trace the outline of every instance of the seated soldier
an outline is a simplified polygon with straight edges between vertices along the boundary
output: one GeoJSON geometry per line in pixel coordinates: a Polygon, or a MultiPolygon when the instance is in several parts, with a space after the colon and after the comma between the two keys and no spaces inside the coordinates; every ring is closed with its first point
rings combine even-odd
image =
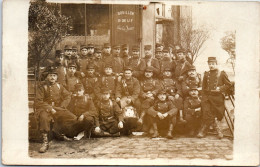
{"type": "Polygon", "coordinates": [[[182,94],[184,98],[188,96],[189,96],[189,91],[190,87],[197,86],[199,88],[201,88],[201,79],[200,75],[196,72],[196,67],[192,65],[187,71],[187,76],[182,83],[182,94]]]}
{"type": "Polygon", "coordinates": [[[66,82],[65,87],[69,92],[74,93],[74,89],[76,84],[81,82],[79,78],[75,76],[76,70],[77,67],[75,63],[69,63],[68,66],[68,73],[66,75],[66,80],[65,80],[66,82]]]}
{"type": "Polygon", "coordinates": [[[143,131],[147,131],[148,132],[150,128],[150,123],[148,117],[146,117],[146,113],[149,108],[151,107],[154,102],[155,97],[161,87],[159,82],[155,79],[153,79],[153,68],[151,67],[147,67],[145,71],[144,76],[145,76],[143,80],[140,84],[141,88],[140,95],[141,106],[141,110],[140,117],[138,121],[139,122],[142,124],[143,124],[143,131]]]}
{"type": "Polygon", "coordinates": [[[189,88],[189,96],[185,99],[184,103],[184,107],[185,119],[187,122],[186,126],[190,136],[194,136],[196,132],[197,132],[200,125],[201,117],[202,113],[201,112],[201,101],[198,95],[198,91],[197,86],[193,86],[189,88]]]}
{"type": "Polygon", "coordinates": [[[177,108],[169,101],[167,99],[166,91],[162,90],[157,94],[158,99],[154,104],[153,106],[149,108],[147,112],[152,123],[154,130],[154,134],[151,136],[154,138],[159,136],[158,127],[158,125],[167,126],[168,129],[167,138],[171,138],[173,137],[172,134],[173,129],[176,123],[177,108]]]}
{"type": "Polygon", "coordinates": [[[95,69],[94,65],[90,64],[87,67],[87,72],[85,76],[85,78],[83,78],[82,82],[84,86],[85,90],[85,94],[94,101],[96,100],[96,97],[94,93],[94,89],[97,84],[98,78],[95,74],[95,69]]]}
{"type": "Polygon", "coordinates": [[[98,101],[102,99],[102,95],[101,90],[103,88],[107,88],[110,92],[110,98],[113,100],[115,100],[115,91],[117,79],[117,77],[113,75],[113,71],[112,66],[111,64],[106,64],[104,68],[104,72],[105,74],[99,78],[97,84],[94,89],[94,90],[96,97],[96,101],[98,101]]]}
{"type": "MultiPolygon", "coordinates": [[[[85,131],[86,134],[90,134],[91,130],[94,126],[98,124],[98,114],[95,107],[93,102],[91,98],[88,98],[88,96],[84,95],[84,88],[82,84],[80,83],[79,83],[75,85],[75,88],[76,96],[72,97],[70,104],[68,108],[74,115],[76,115],[78,121],[77,122],[73,127],[73,128],[70,134],[66,135],[69,137],[74,137],[80,133],[80,132],[85,131]]],[[[84,136],[84,132],[83,134],[82,138],[84,136]]]]}
{"type": "Polygon", "coordinates": [[[124,128],[123,127],[123,117],[122,112],[119,106],[114,102],[110,99],[110,90],[106,89],[108,88],[103,88],[101,92],[102,93],[101,98],[101,99],[98,103],[97,108],[99,117],[99,121],[97,123],[95,130],[96,135],[103,136],[120,136],[120,129],[124,128]]]}
{"type": "Polygon", "coordinates": [[[126,112],[128,111],[127,108],[129,109],[129,113],[131,109],[132,110],[134,115],[127,115],[126,113],[122,114],[125,116],[124,119],[125,124],[124,127],[126,128],[124,128],[127,135],[131,134],[131,131],[137,128],[137,120],[138,118],[134,111],[140,111],[140,102],[138,99],[138,97],[140,93],[140,87],[139,82],[136,78],[132,77],[133,73],[132,68],[130,67],[125,67],[124,71],[124,75],[122,79],[117,83],[116,90],[116,102],[120,102],[120,106],[122,110],[126,112]],[[130,108],[131,106],[135,108],[130,108]]]}
{"type": "Polygon", "coordinates": [[[56,69],[53,67],[49,69],[47,77],[47,82],[36,90],[36,97],[35,101],[36,115],[38,116],[39,124],[39,130],[41,131],[43,138],[43,142],[42,146],[38,152],[42,153],[46,152],[49,146],[49,142],[48,133],[52,131],[59,135],[59,136],[66,140],[67,139],[65,135],[68,129],[73,125],[74,125],[77,120],[76,116],[66,109],[71,99],[70,93],[64,88],[61,84],[57,83],[57,77],[58,77],[56,69]],[[53,121],[54,122],[52,130],[51,125],[53,121]]]}

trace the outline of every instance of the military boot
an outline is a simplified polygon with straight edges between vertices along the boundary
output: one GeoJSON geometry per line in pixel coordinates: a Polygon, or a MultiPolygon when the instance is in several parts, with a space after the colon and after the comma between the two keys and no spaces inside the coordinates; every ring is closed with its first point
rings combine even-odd
{"type": "Polygon", "coordinates": [[[204,138],[205,137],[205,133],[207,128],[207,125],[203,125],[199,132],[197,136],[199,138],[204,138]]]}
{"type": "Polygon", "coordinates": [[[173,128],[173,124],[170,124],[169,129],[169,130],[166,137],[169,139],[172,139],[173,138],[172,134],[173,128]]]}
{"type": "Polygon", "coordinates": [[[215,121],[213,125],[214,128],[216,129],[217,133],[219,139],[222,139],[224,136],[222,132],[221,133],[221,128],[220,128],[218,120],[215,119],[215,121]]]}
{"type": "Polygon", "coordinates": [[[48,135],[47,133],[42,133],[43,138],[43,142],[41,148],[39,150],[40,153],[45,153],[48,149],[49,146],[48,135]]]}
{"type": "Polygon", "coordinates": [[[157,125],[156,123],[153,123],[154,132],[152,136],[152,138],[160,137],[159,136],[157,125]]]}

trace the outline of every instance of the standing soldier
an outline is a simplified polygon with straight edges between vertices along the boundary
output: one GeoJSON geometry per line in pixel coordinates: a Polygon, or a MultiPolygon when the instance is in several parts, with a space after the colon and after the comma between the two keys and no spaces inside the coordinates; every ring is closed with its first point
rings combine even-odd
{"type": "MultiPolygon", "coordinates": [[[[139,82],[136,78],[132,77],[133,73],[131,68],[129,67],[125,67],[124,71],[124,75],[122,79],[117,83],[116,90],[116,102],[120,102],[121,106],[121,109],[123,109],[127,106],[134,106],[138,113],[139,111],[140,113],[140,105],[141,105],[139,100],[138,97],[140,93],[140,87],[139,82]]],[[[131,130],[137,128],[137,121],[138,117],[134,117],[136,118],[124,118],[125,126],[127,132],[128,130],[127,134],[130,134],[131,130]]]]}
{"type": "Polygon", "coordinates": [[[39,129],[42,134],[43,138],[43,143],[39,151],[41,153],[46,152],[49,146],[49,142],[48,133],[52,130],[56,133],[64,137],[65,140],[67,137],[62,135],[66,132],[65,130],[75,123],[77,117],[67,110],[66,109],[71,99],[70,93],[60,84],[56,82],[57,80],[58,74],[54,67],[49,69],[47,77],[47,82],[36,90],[36,98],[35,102],[36,112],[39,122],[39,129]],[[51,124],[54,120],[54,124],[53,129],[51,129],[51,124]]]}
{"type": "Polygon", "coordinates": [[[156,49],[155,54],[155,58],[159,61],[160,65],[163,57],[163,54],[161,50],[162,49],[156,49]]]}
{"type": "Polygon", "coordinates": [[[129,60],[131,57],[129,54],[129,45],[128,44],[124,44],[123,46],[122,44],[122,58],[124,62],[125,65],[129,64],[129,60]]]}
{"type": "Polygon", "coordinates": [[[94,62],[96,75],[100,76],[102,73],[102,52],[100,48],[95,48],[95,53],[94,54],[95,58],[94,62]]]}
{"type": "Polygon", "coordinates": [[[69,63],[68,68],[68,72],[66,76],[66,83],[65,87],[69,92],[73,94],[74,92],[75,85],[81,82],[79,78],[75,76],[76,70],[76,64],[74,63],[69,63]]]}
{"type": "Polygon", "coordinates": [[[217,62],[216,57],[208,57],[208,62],[209,68],[210,70],[205,72],[204,75],[202,83],[202,99],[201,103],[203,115],[203,125],[199,132],[198,137],[204,137],[206,131],[210,125],[214,125],[212,126],[217,130],[218,136],[220,139],[224,136],[223,135],[219,126],[219,122],[217,121],[221,121],[223,118],[225,110],[225,104],[224,106],[225,98],[224,94],[232,85],[227,75],[224,71],[220,71],[217,67],[217,62]]]}
{"type": "MultiPolygon", "coordinates": [[[[76,95],[72,97],[70,104],[68,108],[74,115],[76,115],[78,121],[77,122],[73,127],[73,131],[71,132],[70,137],[74,137],[78,134],[83,131],[85,131],[85,134],[90,134],[91,129],[95,126],[98,126],[98,114],[93,102],[87,95],[84,95],[84,88],[82,84],[80,83],[79,83],[75,85],[75,89],[76,95]]],[[[80,139],[79,137],[78,140],[80,139]]]]}
{"type": "Polygon", "coordinates": [[[104,70],[105,66],[109,64],[110,65],[114,63],[114,59],[112,55],[111,54],[111,45],[109,43],[105,43],[103,47],[102,60],[103,64],[102,62],[102,73],[104,73],[104,70]]]}
{"type": "Polygon", "coordinates": [[[175,69],[175,63],[171,58],[169,52],[170,51],[165,48],[163,51],[163,55],[162,59],[160,63],[160,71],[161,69],[160,74],[161,74],[160,78],[162,76],[164,71],[166,68],[171,70],[173,73],[175,69]]]}
{"type": "Polygon", "coordinates": [[[181,86],[182,81],[183,81],[185,76],[185,72],[189,69],[191,65],[185,58],[185,53],[184,55],[185,51],[183,49],[179,49],[178,51],[177,49],[177,64],[175,70],[175,76],[177,81],[178,79],[178,82],[181,86]]]}
{"type": "Polygon", "coordinates": [[[145,53],[145,57],[142,61],[140,65],[140,69],[143,74],[145,70],[148,66],[149,67],[153,70],[153,77],[157,77],[160,73],[160,66],[159,61],[155,58],[153,58],[152,53],[152,46],[150,45],[145,45],[144,47],[145,53]]]}
{"type": "Polygon", "coordinates": [[[69,62],[71,62],[72,50],[72,46],[70,45],[65,45],[64,50],[64,56],[65,58],[64,63],[65,67],[68,67],[69,62]]]}
{"type": "Polygon", "coordinates": [[[145,73],[144,72],[145,78],[141,82],[140,84],[141,88],[140,95],[141,107],[141,111],[139,121],[141,123],[143,123],[143,129],[144,131],[148,131],[150,124],[148,118],[147,116],[146,118],[146,113],[147,111],[152,105],[154,103],[155,97],[160,89],[161,88],[160,84],[157,80],[153,78],[153,69],[151,66],[146,68],[145,73]]]}
{"type": "Polygon", "coordinates": [[[182,94],[184,98],[188,96],[189,95],[189,91],[190,87],[195,86],[197,86],[199,89],[201,86],[201,79],[200,75],[196,72],[196,67],[192,65],[187,71],[187,76],[182,83],[182,94]]]}
{"type": "Polygon", "coordinates": [[[90,64],[87,67],[87,72],[85,76],[85,78],[83,78],[82,82],[84,86],[85,90],[85,94],[86,94],[88,98],[92,99],[94,102],[96,99],[96,97],[94,92],[95,86],[97,86],[98,77],[95,74],[95,69],[94,65],[90,64]]]}
{"type": "Polygon", "coordinates": [[[197,86],[193,85],[189,88],[189,96],[185,99],[184,103],[184,107],[185,119],[187,122],[187,124],[186,125],[190,136],[194,136],[194,135],[197,131],[200,126],[202,112],[201,114],[201,101],[198,95],[198,91],[197,86]]]}
{"type": "Polygon", "coordinates": [[[80,48],[80,54],[81,52],[80,57],[80,71],[84,73],[86,72],[87,63],[88,61],[87,57],[88,53],[88,50],[86,45],[81,45],[80,48]]]}
{"type": "Polygon", "coordinates": [[[56,71],[59,77],[58,76],[57,82],[61,84],[61,85],[65,85],[66,83],[66,76],[67,72],[66,67],[62,64],[64,64],[64,60],[63,53],[62,54],[61,50],[56,50],[55,59],[54,65],[53,65],[56,69],[56,71]]]}
{"type": "Polygon", "coordinates": [[[114,72],[116,76],[122,75],[124,66],[124,62],[122,58],[120,56],[120,46],[118,45],[114,45],[112,50],[113,58],[114,56],[113,67],[113,72],[114,72]]]}
{"type": "Polygon", "coordinates": [[[140,69],[141,69],[140,66],[142,60],[140,56],[140,50],[139,46],[133,46],[132,49],[132,56],[129,61],[128,66],[132,68],[133,72],[133,76],[138,79],[143,76],[143,74],[140,69]]]}
{"type": "Polygon", "coordinates": [[[97,108],[99,116],[99,120],[95,129],[95,133],[102,136],[120,136],[120,129],[122,129],[124,125],[123,124],[123,117],[122,112],[120,108],[117,104],[117,103],[111,100],[110,97],[110,90],[109,90],[106,88],[102,88],[101,95],[101,99],[98,103],[97,108]]]}
{"type": "Polygon", "coordinates": [[[149,118],[150,118],[154,129],[154,134],[151,136],[154,138],[159,136],[158,127],[158,125],[163,125],[167,127],[168,129],[167,138],[171,138],[173,137],[172,134],[173,129],[176,124],[176,121],[177,109],[171,102],[167,100],[167,96],[165,91],[164,90],[160,90],[157,95],[158,99],[154,104],[153,106],[149,108],[147,114],[148,112],[149,118]]]}

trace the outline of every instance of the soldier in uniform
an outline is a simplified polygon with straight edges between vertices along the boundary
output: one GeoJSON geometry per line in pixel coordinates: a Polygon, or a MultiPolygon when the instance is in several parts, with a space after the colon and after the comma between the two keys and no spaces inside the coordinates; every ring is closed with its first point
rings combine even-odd
{"type": "Polygon", "coordinates": [[[169,52],[170,51],[165,48],[163,51],[163,56],[161,61],[160,62],[160,70],[161,78],[165,69],[166,68],[170,69],[173,73],[175,69],[175,64],[173,60],[171,58],[169,52]]]}
{"type": "Polygon", "coordinates": [[[160,43],[156,43],[156,47],[155,50],[159,50],[158,51],[162,52],[164,48],[163,44],[160,43]]]}
{"type": "Polygon", "coordinates": [[[86,72],[86,68],[88,61],[87,57],[88,53],[88,49],[86,45],[81,45],[80,48],[80,54],[81,52],[80,57],[80,71],[84,73],[86,72]]]}
{"type": "Polygon", "coordinates": [[[191,65],[185,58],[185,53],[184,55],[185,51],[183,49],[179,49],[178,51],[177,49],[177,62],[175,70],[175,76],[178,81],[179,84],[181,85],[181,84],[184,79],[186,72],[190,67],[191,65]]]}
{"type": "Polygon", "coordinates": [[[158,92],[161,88],[159,81],[153,78],[153,69],[151,66],[146,68],[144,75],[145,76],[144,80],[140,82],[141,89],[140,93],[141,109],[140,117],[138,121],[142,124],[143,124],[143,129],[144,131],[148,131],[150,127],[150,123],[147,116],[146,115],[147,110],[151,107],[154,102],[156,96],[158,92]]]}
{"type": "Polygon", "coordinates": [[[201,111],[201,100],[198,95],[198,90],[196,85],[192,85],[189,89],[189,96],[185,99],[184,103],[184,107],[185,119],[187,122],[186,126],[190,136],[194,136],[200,126],[202,112],[201,111]]]}
{"type": "MultiPolygon", "coordinates": [[[[116,102],[120,102],[121,106],[120,104],[121,109],[123,109],[127,106],[134,106],[138,113],[139,111],[140,113],[140,105],[141,105],[139,100],[138,97],[140,93],[140,86],[139,82],[136,78],[132,77],[133,73],[131,67],[125,67],[124,71],[124,75],[122,79],[117,83],[116,90],[116,102]]],[[[138,118],[136,114],[134,119],[133,117],[130,118],[124,118],[126,134],[130,134],[131,130],[137,128],[137,122],[138,118]]]]}
{"type": "Polygon", "coordinates": [[[188,96],[189,95],[189,91],[190,87],[195,86],[197,86],[199,89],[201,86],[201,78],[199,74],[197,74],[196,69],[196,67],[192,65],[187,71],[187,76],[182,83],[182,94],[184,98],[188,96]]]}
{"type": "Polygon", "coordinates": [[[113,75],[113,72],[112,65],[108,64],[107,63],[104,69],[104,72],[105,74],[99,78],[97,83],[94,89],[94,90],[97,100],[101,100],[102,98],[102,94],[101,92],[102,88],[107,88],[110,92],[110,98],[113,100],[115,100],[115,90],[117,81],[117,77],[113,75]]]}
{"type": "Polygon", "coordinates": [[[72,51],[71,62],[75,63],[77,66],[77,71],[80,71],[80,65],[78,52],[78,48],[76,46],[72,46],[72,51]]]}
{"type": "Polygon", "coordinates": [[[102,52],[100,48],[95,48],[95,50],[94,54],[95,58],[94,62],[96,75],[100,76],[102,73],[102,52]]]}
{"type": "Polygon", "coordinates": [[[94,126],[98,126],[98,114],[93,102],[91,98],[87,98],[89,97],[86,95],[84,95],[84,88],[82,84],[80,83],[79,83],[75,85],[75,88],[76,96],[73,96],[69,105],[68,108],[74,115],[76,115],[78,121],[77,122],[73,127],[73,131],[71,133],[69,137],[74,137],[78,134],[83,131],[84,132],[85,130],[85,134],[89,134],[94,126]]]}
{"type": "Polygon", "coordinates": [[[167,129],[168,129],[167,138],[171,138],[173,137],[172,134],[173,129],[176,123],[177,108],[169,101],[167,99],[166,91],[162,90],[160,91],[159,91],[157,96],[158,100],[157,99],[153,106],[149,108],[147,112],[152,123],[154,130],[154,134],[151,136],[154,138],[159,136],[158,127],[158,125],[166,125],[167,129]]]}
{"type": "Polygon", "coordinates": [[[86,94],[88,98],[91,98],[94,102],[96,99],[96,97],[94,91],[96,85],[97,87],[98,76],[95,75],[95,69],[94,65],[90,64],[87,67],[87,72],[85,78],[83,78],[82,82],[84,86],[85,90],[85,94],[86,94]]]}
{"type": "Polygon", "coordinates": [[[66,77],[67,71],[65,66],[64,65],[64,57],[62,52],[60,51],[62,50],[56,50],[55,58],[55,62],[54,62],[53,66],[47,67],[49,68],[54,66],[56,69],[56,73],[57,71],[59,78],[58,76],[57,82],[61,84],[61,85],[65,85],[66,83],[66,77]]]}
{"type": "Polygon", "coordinates": [[[133,76],[138,79],[144,75],[141,71],[140,68],[141,70],[140,65],[142,60],[140,54],[140,50],[139,46],[133,46],[132,49],[132,56],[129,61],[128,66],[132,68],[133,72],[133,76]]]}
{"type": "Polygon", "coordinates": [[[65,67],[68,67],[69,62],[71,62],[72,50],[72,46],[70,45],[65,45],[64,50],[64,56],[65,58],[64,63],[65,67]]]}
{"type": "Polygon", "coordinates": [[[124,62],[125,65],[129,64],[129,60],[131,57],[129,54],[129,45],[128,44],[124,44],[123,46],[122,44],[122,58],[124,62]]]}
{"type": "Polygon", "coordinates": [[[151,67],[149,68],[153,69],[153,77],[157,77],[160,73],[160,66],[159,61],[155,58],[153,58],[152,53],[152,46],[150,45],[145,45],[144,47],[145,53],[145,57],[142,61],[140,65],[140,70],[143,74],[147,67],[151,67]]]}
{"type": "Polygon", "coordinates": [[[219,138],[223,138],[223,135],[219,126],[219,120],[220,122],[223,118],[225,110],[225,106],[224,104],[225,100],[225,96],[223,95],[227,90],[231,88],[232,84],[229,79],[227,75],[224,71],[220,71],[217,67],[217,62],[216,57],[208,57],[208,62],[209,68],[210,70],[205,72],[204,75],[202,83],[202,97],[201,104],[203,115],[203,125],[199,132],[198,137],[204,137],[206,131],[211,124],[216,130],[219,138]]]}
{"type": "Polygon", "coordinates": [[[57,80],[58,74],[55,68],[53,67],[48,70],[47,82],[36,90],[36,98],[35,102],[36,114],[38,118],[39,122],[39,129],[42,134],[43,138],[43,143],[39,151],[41,153],[46,152],[49,146],[49,141],[48,132],[52,131],[66,139],[64,135],[71,126],[75,124],[76,116],[70,112],[66,109],[71,99],[70,93],[60,84],[56,82],[57,80]],[[54,122],[52,130],[51,128],[51,123],[54,122]]]}
{"type": "Polygon", "coordinates": [[[76,70],[77,67],[75,63],[69,63],[68,68],[68,72],[66,76],[66,83],[65,87],[69,92],[73,94],[74,93],[74,89],[76,84],[81,82],[79,78],[75,76],[76,70]]]}
{"type": "Polygon", "coordinates": [[[102,71],[104,74],[104,67],[108,64],[110,65],[114,63],[114,59],[112,55],[111,54],[111,45],[109,43],[105,43],[103,47],[102,58],[102,71]]]}
{"type": "Polygon", "coordinates": [[[123,117],[122,112],[118,104],[110,99],[110,90],[106,89],[108,88],[103,88],[101,92],[101,99],[98,103],[97,108],[99,116],[99,120],[95,129],[95,133],[98,135],[103,136],[120,136],[120,130],[124,127],[123,122],[123,117]]]}
{"type": "Polygon", "coordinates": [[[114,72],[116,76],[122,75],[124,67],[124,62],[122,58],[120,56],[120,46],[118,45],[114,45],[112,50],[113,58],[114,56],[113,67],[113,72],[114,72]]]}
{"type": "Polygon", "coordinates": [[[162,49],[158,49],[158,47],[155,52],[155,58],[159,61],[160,65],[163,57],[163,54],[161,50],[162,49]]]}

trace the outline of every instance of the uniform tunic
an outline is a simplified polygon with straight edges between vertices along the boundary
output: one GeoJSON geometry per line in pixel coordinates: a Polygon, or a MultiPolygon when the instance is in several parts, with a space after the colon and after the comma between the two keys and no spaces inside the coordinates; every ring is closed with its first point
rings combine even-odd
{"type": "Polygon", "coordinates": [[[117,74],[122,73],[123,73],[124,65],[125,67],[123,59],[121,57],[117,56],[115,56],[114,59],[114,61],[112,65],[113,72],[117,74]]]}
{"type": "Polygon", "coordinates": [[[95,94],[98,100],[101,100],[102,96],[101,90],[102,88],[106,88],[110,90],[110,95],[112,99],[115,97],[115,92],[116,84],[117,80],[115,76],[111,75],[109,76],[105,75],[101,77],[100,77],[97,82],[97,86],[96,84],[94,91],[95,91],[95,94]]]}
{"type": "Polygon", "coordinates": [[[185,78],[183,82],[182,83],[182,93],[183,97],[185,97],[189,96],[189,91],[190,87],[197,86],[197,87],[201,87],[201,79],[198,74],[196,77],[189,77],[185,78]]]}
{"type": "Polygon", "coordinates": [[[61,64],[56,63],[53,65],[57,68],[56,69],[58,75],[57,82],[63,85],[63,87],[66,83],[66,76],[67,72],[66,67],[61,64]]]}
{"type": "Polygon", "coordinates": [[[143,73],[140,69],[141,69],[140,64],[142,59],[138,57],[138,58],[133,57],[128,61],[130,62],[126,65],[132,68],[133,72],[133,76],[137,78],[137,79],[141,78],[144,74],[143,73]]]}
{"type": "Polygon", "coordinates": [[[153,70],[154,76],[155,77],[157,77],[160,73],[160,66],[159,61],[155,58],[145,58],[143,59],[142,60],[140,66],[140,70],[144,75],[145,70],[147,67],[147,65],[149,61],[151,62],[151,66],[153,70]]]}
{"type": "Polygon", "coordinates": [[[94,90],[97,85],[98,78],[94,75],[91,76],[87,74],[85,78],[82,81],[85,91],[85,95],[86,93],[90,98],[91,96],[92,100],[95,100],[96,98],[94,91],[94,90]]]}
{"type": "Polygon", "coordinates": [[[79,78],[75,76],[71,76],[67,75],[66,78],[66,86],[65,87],[69,92],[74,93],[75,86],[74,88],[74,86],[78,83],[80,83],[80,79],[79,78]]]}
{"type": "Polygon", "coordinates": [[[161,60],[160,65],[160,75],[162,78],[163,73],[166,68],[169,68],[172,72],[174,75],[175,67],[175,63],[170,57],[168,58],[169,57],[165,57],[161,60]]]}

